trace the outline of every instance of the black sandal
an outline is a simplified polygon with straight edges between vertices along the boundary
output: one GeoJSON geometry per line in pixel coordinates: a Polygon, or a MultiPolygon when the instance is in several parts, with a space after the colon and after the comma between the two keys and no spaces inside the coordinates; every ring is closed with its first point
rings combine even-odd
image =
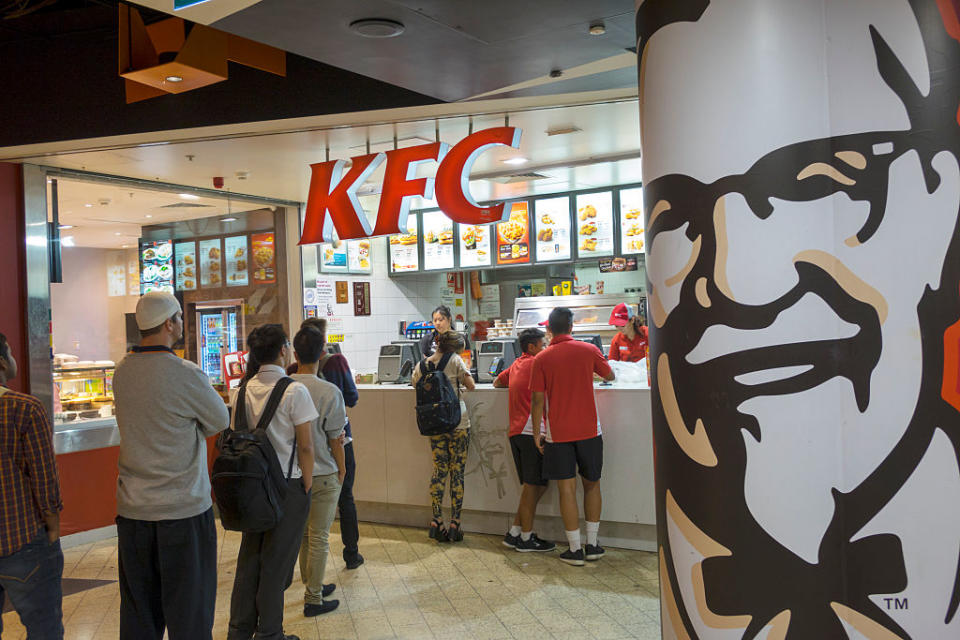
{"type": "Polygon", "coordinates": [[[450,526],[447,532],[447,536],[450,542],[458,542],[463,540],[463,535],[459,521],[451,521],[450,526]]]}
{"type": "Polygon", "coordinates": [[[443,526],[442,520],[434,519],[430,522],[428,538],[436,540],[439,542],[448,542],[448,535],[447,531],[443,526]]]}

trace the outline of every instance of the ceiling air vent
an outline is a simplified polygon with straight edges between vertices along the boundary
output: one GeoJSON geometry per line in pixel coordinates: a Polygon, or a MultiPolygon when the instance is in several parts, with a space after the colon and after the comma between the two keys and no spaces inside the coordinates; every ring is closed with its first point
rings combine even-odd
{"type": "Polygon", "coordinates": [[[164,209],[171,208],[210,208],[214,205],[185,202],[178,202],[168,205],[164,205],[158,208],[164,209]]]}
{"type": "Polygon", "coordinates": [[[501,184],[509,184],[523,182],[529,182],[538,180],[549,179],[550,176],[545,175],[534,172],[528,172],[524,173],[519,173],[496,177],[488,178],[489,181],[501,184]]]}

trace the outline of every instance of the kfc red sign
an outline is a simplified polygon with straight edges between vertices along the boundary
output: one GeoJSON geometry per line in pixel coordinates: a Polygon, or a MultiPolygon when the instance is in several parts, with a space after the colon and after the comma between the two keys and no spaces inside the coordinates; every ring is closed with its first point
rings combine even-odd
{"type": "Polygon", "coordinates": [[[340,160],[311,164],[312,174],[300,245],[332,241],[334,229],[340,240],[405,233],[411,198],[434,199],[449,218],[461,224],[480,225],[504,220],[505,208],[503,203],[487,207],[480,207],[469,193],[469,177],[476,159],[489,147],[500,145],[518,148],[522,130],[512,127],[500,127],[475,132],[451,148],[439,142],[355,157],[349,170],[344,174],[345,161],[340,160]],[[373,228],[360,204],[357,193],[360,187],[383,162],[386,162],[381,198],[373,228]],[[417,165],[424,162],[439,162],[436,178],[415,178],[417,165]]]}

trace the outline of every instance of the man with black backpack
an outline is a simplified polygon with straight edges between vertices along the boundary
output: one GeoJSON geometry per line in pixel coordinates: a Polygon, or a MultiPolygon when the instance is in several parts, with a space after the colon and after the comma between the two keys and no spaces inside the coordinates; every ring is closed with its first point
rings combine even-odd
{"type": "MultiPolygon", "coordinates": [[[[312,437],[313,421],[319,416],[306,386],[287,377],[284,368],[290,360],[291,346],[281,326],[272,324],[257,328],[248,336],[247,343],[255,373],[251,371],[234,402],[232,431],[225,440],[224,455],[230,454],[233,461],[241,463],[242,441],[255,442],[257,452],[272,447],[286,482],[281,508],[275,526],[266,530],[245,529],[240,547],[231,601],[228,640],[249,640],[254,637],[265,640],[298,640],[296,636],[283,634],[284,590],[289,584],[309,511],[314,455],[312,437]],[[263,446],[262,440],[255,440],[257,432],[264,432],[270,447],[263,446]],[[255,432],[248,435],[247,426],[257,425],[255,432]]],[[[230,481],[218,459],[214,469],[214,482],[219,506],[221,493],[231,495],[228,489],[237,488],[239,481],[230,481]]],[[[231,501],[232,516],[245,503],[241,500],[231,501]]],[[[255,494],[254,486],[247,490],[255,494]]]]}
{"type": "Polygon", "coordinates": [[[171,293],[149,292],[137,302],[136,319],[142,342],[117,365],[113,382],[117,421],[121,439],[117,491],[117,520],[120,594],[120,640],[161,640],[166,629],[170,640],[208,640],[212,637],[217,587],[217,537],[208,478],[206,438],[226,429],[229,419],[226,406],[198,365],[176,356],[171,349],[183,336],[183,321],[179,301],[171,293]]]}
{"type": "Polygon", "coordinates": [[[463,337],[456,332],[448,331],[438,335],[436,352],[415,367],[412,378],[417,394],[417,420],[421,434],[429,436],[433,460],[433,470],[430,485],[433,519],[430,524],[429,537],[440,542],[463,540],[460,522],[464,492],[464,478],[469,440],[470,423],[465,404],[460,397],[461,386],[472,391],[475,387],[474,380],[458,353],[465,347],[463,337]],[[448,475],[450,479],[451,517],[449,529],[443,528],[442,505],[448,475]]]}

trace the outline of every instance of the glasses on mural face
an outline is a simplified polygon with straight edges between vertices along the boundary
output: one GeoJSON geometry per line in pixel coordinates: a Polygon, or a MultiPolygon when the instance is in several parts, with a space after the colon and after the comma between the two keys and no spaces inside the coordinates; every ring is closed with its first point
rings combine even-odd
{"type": "Polygon", "coordinates": [[[757,218],[766,219],[773,213],[772,199],[807,203],[838,193],[846,193],[851,200],[870,202],[869,215],[855,237],[860,244],[866,242],[879,228],[886,210],[890,165],[909,150],[919,153],[928,192],[932,192],[939,184],[939,177],[929,161],[945,146],[927,136],[910,131],[855,134],[801,142],[780,148],[761,158],[745,174],[726,176],[709,185],[680,173],[660,177],[644,186],[644,201],[651,247],[657,233],[676,229],[690,223],[689,237],[711,232],[713,221],[712,212],[718,199],[729,193],[741,193],[757,218]]]}

